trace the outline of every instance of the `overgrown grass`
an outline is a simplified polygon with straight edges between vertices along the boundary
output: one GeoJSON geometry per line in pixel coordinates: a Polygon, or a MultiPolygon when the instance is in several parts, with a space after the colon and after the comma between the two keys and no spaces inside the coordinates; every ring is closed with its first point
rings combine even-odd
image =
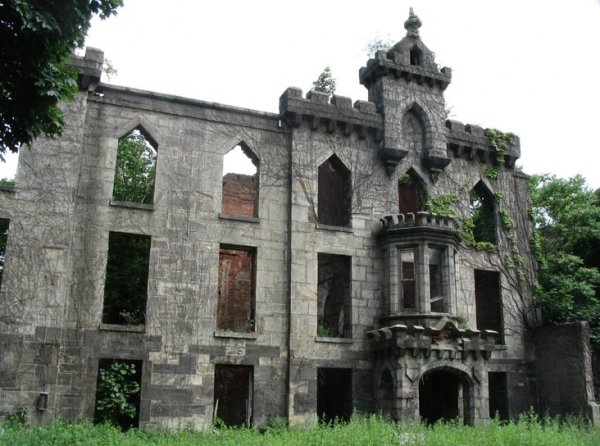
{"type": "Polygon", "coordinates": [[[167,446],[216,445],[220,446],[273,445],[291,446],[300,445],[378,445],[453,446],[457,445],[472,446],[541,446],[600,446],[600,429],[587,426],[583,423],[575,421],[559,423],[552,420],[541,420],[534,416],[528,415],[513,423],[503,425],[496,421],[476,427],[465,426],[458,423],[439,423],[431,427],[418,424],[392,423],[377,417],[354,418],[351,423],[328,426],[318,426],[308,429],[293,429],[279,428],[267,429],[262,433],[254,429],[215,429],[205,432],[186,430],[177,433],[141,431],[134,429],[124,433],[117,428],[109,425],[94,425],[89,422],[70,424],[57,420],[46,426],[32,428],[6,423],[0,427],[0,445],[13,446],[68,446],[72,445],[91,446],[167,446]]]}

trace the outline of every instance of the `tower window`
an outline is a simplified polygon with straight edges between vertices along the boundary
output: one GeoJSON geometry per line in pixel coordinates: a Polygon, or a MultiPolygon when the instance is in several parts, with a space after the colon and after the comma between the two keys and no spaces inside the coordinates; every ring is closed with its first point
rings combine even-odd
{"type": "Polygon", "coordinates": [[[410,51],[410,65],[417,66],[421,66],[422,64],[422,51],[416,46],[414,46],[410,51]]]}
{"type": "Polygon", "coordinates": [[[480,180],[471,191],[470,196],[470,215],[473,225],[473,234],[475,242],[484,242],[496,244],[496,226],[495,203],[494,196],[488,188],[480,180]]]}

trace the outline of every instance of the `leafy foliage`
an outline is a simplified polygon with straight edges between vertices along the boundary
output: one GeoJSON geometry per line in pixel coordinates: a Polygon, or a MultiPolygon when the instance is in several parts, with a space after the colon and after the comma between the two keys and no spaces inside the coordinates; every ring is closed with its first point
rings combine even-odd
{"type": "Polygon", "coordinates": [[[313,82],[313,90],[319,92],[325,93],[331,96],[335,93],[336,87],[336,80],[333,78],[331,70],[328,65],[319,76],[316,81],[313,82]]]}
{"type": "Polygon", "coordinates": [[[8,445],[33,446],[55,444],[59,445],[136,446],[154,445],[158,446],[229,445],[261,446],[332,445],[358,446],[375,444],[383,446],[414,445],[450,446],[461,445],[476,445],[480,446],[503,445],[531,446],[535,445],[554,446],[574,445],[583,446],[594,446],[600,443],[600,430],[589,426],[579,420],[570,420],[563,422],[539,418],[534,415],[524,415],[516,421],[504,424],[497,420],[475,426],[466,426],[456,422],[438,423],[429,427],[416,423],[394,423],[377,416],[355,417],[348,423],[320,424],[309,429],[288,428],[284,425],[266,428],[261,432],[255,429],[237,429],[229,428],[213,429],[201,432],[186,428],[176,433],[162,431],[143,431],[135,429],[123,432],[107,424],[93,425],[88,422],[82,422],[70,425],[60,420],[55,420],[49,425],[41,425],[30,429],[20,426],[6,426],[1,440],[8,445]]]}
{"type": "Polygon", "coordinates": [[[97,14],[103,19],[115,13],[117,8],[122,5],[122,0],[5,0],[0,3],[0,155],[8,150],[17,152],[21,145],[29,143],[37,136],[44,135],[51,137],[60,135],[64,126],[63,115],[58,106],[59,101],[72,98],[76,88],[76,72],[67,65],[70,54],[75,48],[83,45],[92,15],[97,14]]]}
{"type": "Polygon", "coordinates": [[[365,52],[368,57],[374,57],[377,51],[387,51],[391,49],[394,44],[393,40],[389,37],[382,38],[378,33],[376,36],[365,45],[365,52]]]}
{"type": "Polygon", "coordinates": [[[119,201],[152,204],[153,199],[156,164],[156,151],[153,146],[149,143],[140,131],[136,130],[125,137],[119,140],[118,147],[114,184],[113,189],[113,199],[119,201]]]}
{"type": "Polygon", "coordinates": [[[139,377],[140,371],[137,364],[132,362],[112,361],[102,361],[99,370],[96,399],[96,411],[95,416],[96,422],[107,422],[125,428],[129,427],[137,414],[137,398],[140,392],[139,377]]]}
{"type": "Polygon", "coordinates": [[[537,294],[546,318],[550,321],[558,322],[587,319],[590,323],[592,342],[595,348],[600,348],[600,205],[597,194],[586,187],[585,179],[579,176],[568,179],[561,179],[554,176],[532,177],[531,183],[532,207],[531,215],[536,227],[533,244],[539,267],[539,284],[537,294]]]}

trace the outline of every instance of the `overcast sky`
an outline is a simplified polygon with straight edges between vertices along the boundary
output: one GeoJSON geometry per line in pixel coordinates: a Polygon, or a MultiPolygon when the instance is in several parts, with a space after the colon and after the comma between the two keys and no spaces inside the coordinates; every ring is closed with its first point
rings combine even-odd
{"type": "Polygon", "coordinates": [[[600,0],[383,0],[357,1],[305,0],[294,2],[263,0],[230,0],[208,1],[186,0],[127,0],[116,16],[104,21],[94,20],[85,44],[102,49],[119,72],[108,83],[277,113],[279,97],[288,86],[300,87],[306,92],[324,67],[330,66],[337,81],[337,94],[366,100],[366,89],[358,83],[358,71],[367,61],[365,45],[377,36],[397,42],[406,34],[403,25],[411,5],[422,22],[421,39],[436,55],[437,64],[453,68],[453,79],[446,92],[446,102],[455,120],[516,133],[521,137],[522,156],[519,163],[527,173],[554,173],[564,178],[581,173],[593,188],[600,187],[600,0]]]}

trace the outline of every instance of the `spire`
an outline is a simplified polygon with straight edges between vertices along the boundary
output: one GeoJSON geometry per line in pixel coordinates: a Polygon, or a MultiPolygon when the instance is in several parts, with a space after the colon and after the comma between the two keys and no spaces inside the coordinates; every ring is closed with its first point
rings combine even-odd
{"type": "Polygon", "coordinates": [[[418,16],[415,15],[412,6],[409,11],[409,18],[405,21],[404,26],[407,31],[407,37],[419,37],[419,28],[421,27],[422,23],[418,16]]]}

